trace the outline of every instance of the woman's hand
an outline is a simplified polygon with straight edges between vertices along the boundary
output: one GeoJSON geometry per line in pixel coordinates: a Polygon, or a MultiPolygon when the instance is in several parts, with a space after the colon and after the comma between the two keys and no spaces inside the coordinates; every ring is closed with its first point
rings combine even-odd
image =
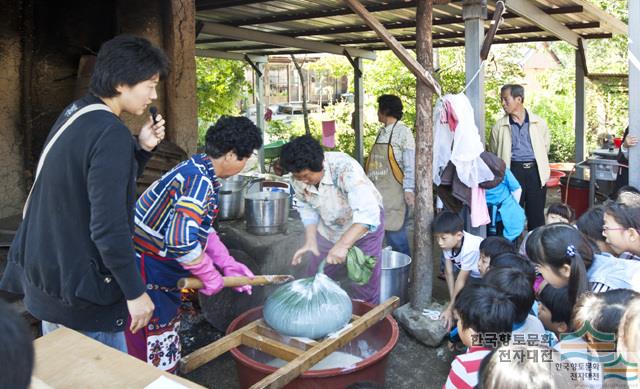
{"type": "Polygon", "coordinates": [[[328,264],[341,264],[345,262],[349,248],[345,245],[338,242],[332,248],[327,255],[326,260],[328,264]]]}
{"type": "Polygon", "coordinates": [[[150,151],[157,147],[160,142],[164,139],[165,135],[165,121],[159,113],[156,117],[156,122],[154,125],[153,118],[150,115],[149,119],[141,129],[138,136],[138,140],[140,147],[146,151],[150,151]]]}
{"type": "Polygon", "coordinates": [[[301,261],[304,255],[309,252],[317,256],[320,254],[318,248],[316,240],[311,241],[307,240],[303,246],[295,252],[291,263],[295,266],[301,263],[301,261]]]}
{"type": "Polygon", "coordinates": [[[638,140],[636,136],[628,135],[625,139],[624,143],[624,147],[627,148],[635,146],[638,142],[638,140]]]}

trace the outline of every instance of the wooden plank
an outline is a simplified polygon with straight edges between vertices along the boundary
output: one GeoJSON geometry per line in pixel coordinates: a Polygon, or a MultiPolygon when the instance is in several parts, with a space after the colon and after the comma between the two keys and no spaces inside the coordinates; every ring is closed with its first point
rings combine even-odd
{"type": "Polygon", "coordinates": [[[394,296],[374,308],[335,334],[331,335],[326,338],[315,347],[306,351],[302,354],[278,370],[252,386],[251,389],[266,388],[282,388],[298,376],[344,345],[364,332],[373,325],[391,313],[399,303],[399,298],[394,296]]]}
{"type": "MultiPolygon", "coordinates": [[[[248,285],[254,286],[275,285],[282,284],[286,282],[293,281],[294,277],[291,275],[257,275],[252,278],[241,276],[223,276],[223,287],[236,287],[248,285]]],[[[201,289],[205,287],[203,283],[198,277],[186,277],[184,278],[180,278],[177,283],[177,287],[181,289],[201,289]]]]}
{"type": "Polygon", "coordinates": [[[507,4],[508,9],[516,13],[522,17],[534,23],[555,36],[567,42],[573,46],[578,48],[578,40],[580,36],[576,33],[570,30],[547,14],[542,10],[534,5],[530,0],[509,0],[507,4]]]}
{"type": "MultiPolygon", "coordinates": [[[[246,59],[244,54],[233,52],[228,52],[216,50],[208,49],[196,49],[196,56],[200,57],[217,58],[234,60],[245,61],[246,59]]],[[[268,58],[265,56],[259,56],[249,55],[249,59],[253,62],[259,62],[264,63],[268,62],[268,58]]]]}
{"type": "Polygon", "coordinates": [[[489,52],[495,36],[500,25],[505,8],[504,2],[499,1],[496,5],[490,27],[486,33],[482,46],[480,53],[480,57],[482,61],[486,60],[488,56],[489,52]]]}
{"type": "Polygon", "coordinates": [[[247,332],[252,331],[263,321],[261,320],[257,320],[220,339],[219,340],[201,348],[182,358],[180,362],[180,371],[183,373],[188,373],[198,368],[233,348],[240,346],[242,343],[242,335],[247,332]]]}
{"type": "Polygon", "coordinates": [[[105,345],[80,333],[67,328],[60,328],[34,341],[35,357],[35,367],[32,380],[35,388],[44,388],[48,387],[59,388],[143,388],[163,376],[170,380],[190,388],[204,388],[199,385],[178,376],[170,374],[127,354],[105,345]]]}
{"type": "Polygon", "coordinates": [[[242,344],[286,361],[291,361],[306,351],[300,349],[258,334],[254,332],[245,332],[242,336],[242,344]]]}
{"type": "Polygon", "coordinates": [[[387,31],[384,27],[374,16],[370,14],[358,0],[343,0],[354,12],[358,14],[369,27],[374,30],[377,34],[385,43],[418,79],[423,82],[435,91],[438,95],[442,95],[440,86],[430,73],[425,70],[395,38],[392,34],[387,31]]]}
{"type": "Polygon", "coordinates": [[[244,28],[240,28],[217,23],[206,22],[201,32],[210,35],[215,35],[234,39],[258,42],[286,47],[298,48],[320,53],[328,53],[342,55],[346,49],[352,56],[375,60],[377,55],[373,52],[352,48],[346,48],[341,46],[315,41],[296,38],[244,28]]]}
{"type": "Polygon", "coordinates": [[[286,337],[281,335],[271,328],[263,324],[259,324],[256,329],[256,331],[258,334],[289,345],[289,346],[297,348],[305,351],[317,345],[319,342],[309,339],[293,337],[286,337]]]}

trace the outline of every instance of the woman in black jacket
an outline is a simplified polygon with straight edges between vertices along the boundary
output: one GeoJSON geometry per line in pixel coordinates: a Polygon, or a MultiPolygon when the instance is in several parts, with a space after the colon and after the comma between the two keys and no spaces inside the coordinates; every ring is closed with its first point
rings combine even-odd
{"type": "Polygon", "coordinates": [[[125,351],[124,330],[128,313],[132,319],[130,327],[135,332],[147,324],[154,308],[135,262],[136,258],[132,240],[136,191],[135,180],[150,157],[150,152],[164,138],[164,120],[158,116],[155,121],[150,117],[135,140],[119,116],[124,112],[141,116],[157,96],[155,87],[168,70],[168,61],[164,53],[144,39],[126,35],[121,35],[103,44],[98,55],[88,95],[65,108],[51,130],[39,162],[32,190],[25,206],[24,219],[11,246],[6,270],[0,283],[0,288],[24,295],[24,303],[31,314],[41,320],[44,334],[62,325],[74,329],[115,348],[125,351]]]}

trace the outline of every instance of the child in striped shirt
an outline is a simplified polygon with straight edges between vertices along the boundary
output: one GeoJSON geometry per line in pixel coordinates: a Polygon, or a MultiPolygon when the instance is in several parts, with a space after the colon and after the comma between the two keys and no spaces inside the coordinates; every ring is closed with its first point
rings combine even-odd
{"type": "Polygon", "coordinates": [[[500,343],[499,339],[508,340],[515,320],[515,306],[505,294],[492,287],[480,284],[481,285],[466,285],[456,298],[454,308],[454,316],[457,320],[457,327],[462,341],[468,348],[467,352],[456,357],[452,363],[448,378],[443,388],[448,389],[455,388],[459,389],[474,388],[478,382],[478,372],[483,358],[494,348],[498,347],[500,343]]]}

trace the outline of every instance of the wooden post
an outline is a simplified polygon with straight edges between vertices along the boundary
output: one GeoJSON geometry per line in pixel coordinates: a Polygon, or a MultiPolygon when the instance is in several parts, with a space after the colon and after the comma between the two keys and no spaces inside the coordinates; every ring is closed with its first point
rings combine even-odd
{"type": "MultiPolygon", "coordinates": [[[[640,110],[637,109],[640,104],[640,44],[637,39],[640,35],[640,2],[636,1],[628,1],[629,13],[629,19],[628,23],[629,29],[628,35],[629,64],[629,135],[633,135],[640,138],[640,110]]],[[[640,188],[640,146],[630,147],[629,154],[629,184],[640,188]]]]}
{"type": "Polygon", "coordinates": [[[575,51],[575,163],[580,162],[584,160],[586,155],[585,152],[585,80],[586,70],[584,60],[584,53],[580,48],[575,51]]]}
{"type": "Polygon", "coordinates": [[[363,59],[358,57],[354,59],[355,66],[354,73],[354,115],[353,119],[356,143],[355,144],[355,155],[358,162],[364,167],[363,124],[363,119],[364,115],[363,108],[364,100],[363,77],[362,71],[363,69],[363,59]]]}
{"type": "MultiPolygon", "coordinates": [[[[264,144],[264,138],[266,122],[264,118],[265,108],[265,88],[264,84],[265,74],[265,63],[256,62],[257,69],[254,70],[255,78],[255,89],[254,93],[256,102],[256,125],[261,131],[263,142],[264,144]]],[[[261,172],[265,172],[264,157],[264,147],[261,147],[258,154],[260,164],[261,172]]]]}
{"type": "Polygon", "coordinates": [[[186,151],[188,155],[196,152],[198,135],[195,50],[195,5],[193,1],[185,0],[171,0],[165,21],[165,31],[164,38],[166,51],[170,61],[170,70],[166,80],[165,89],[165,118],[168,138],[186,151]]]}
{"type": "MultiPolygon", "coordinates": [[[[307,104],[307,95],[306,88],[303,87],[302,92],[302,99],[303,115],[305,130],[305,135],[310,135],[310,129],[308,117],[307,104]]],[[[305,80],[302,67],[303,64],[299,64],[296,59],[294,54],[291,54],[292,61],[297,70],[301,82],[304,86],[304,80],[305,80]]]]}
{"type": "MultiPolygon", "coordinates": [[[[410,290],[410,297],[411,307],[419,311],[425,308],[430,304],[432,295],[433,251],[433,242],[430,227],[434,216],[433,203],[433,183],[432,179],[433,147],[433,127],[432,123],[433,109],[432,103],[433,89],[426,83],[417,78],[416,93],[416,171],[414,231],[414,255],[412,269],[412,282],[410,290]]],[[[430,72],[433,68],[432,27],[432,14],[433,0],[419,0],[417,4],[416,17],[416,52],[417,60],[421,67],[430,72]]]]}

